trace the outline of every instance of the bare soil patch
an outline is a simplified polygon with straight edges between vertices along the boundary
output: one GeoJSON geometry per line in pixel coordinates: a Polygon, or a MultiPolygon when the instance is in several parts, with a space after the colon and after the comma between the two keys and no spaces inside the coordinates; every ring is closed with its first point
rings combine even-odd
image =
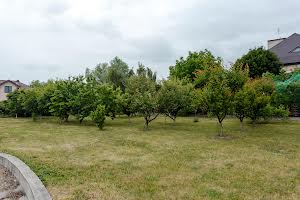
{"type": "Polygon", "coordinates": [[[18,181],[16,179],[7,169],[2,166],[0,166],[0,200],[16,200],[20,199],[23,195],[22,191],[21,193],[21,188],[18,181]]]}

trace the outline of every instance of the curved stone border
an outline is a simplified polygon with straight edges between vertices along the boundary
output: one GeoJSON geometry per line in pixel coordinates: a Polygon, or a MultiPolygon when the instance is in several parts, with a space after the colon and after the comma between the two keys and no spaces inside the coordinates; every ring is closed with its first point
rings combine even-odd
{"type": "Polygon", "coordinates": [[[1,153],[0,154],[0,165],[1,165],[8,169],[16,178],[19,182],[21,186],[24,190],[25,195],[28,200],[52,200],[52,199],[47,190],[43,184],[33,171],[23,162],[19,159],[13,156],[7,154],[1,153]]]}

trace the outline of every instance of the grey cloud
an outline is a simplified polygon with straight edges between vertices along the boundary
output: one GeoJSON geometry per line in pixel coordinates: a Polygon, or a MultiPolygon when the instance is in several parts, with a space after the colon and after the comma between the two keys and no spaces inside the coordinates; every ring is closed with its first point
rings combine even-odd
{"type": "Polygon", "coordinates": [[[91,32],[100,35],[105,36],[105,37],[110,39],[117,38],[121,38],[122,36],[122,34],[120,30],[115,26],[111,20],[107,19],[102,19],[104,20],[100,20],[95,23],[95,22],[90,23],[86,21],[82,20],[81,21],[77,21],[75,24],[80,30],[86,32],[91,32]]]}
{"type": "Polygon", "coordinates": [[[75,2],[71,0],[48,0],[42,1],[26,0],[22,3],[11,1],[0,1],[0,20],[1,24],[0,39],[1,46],[0,53],[0,75],[3,79],[8,78],[24,80],[28,82],[34,79],[62,78],[84,72],[85,67],[93,67],[99,62],[107,62],[115,56],[121,57],[132,66],[136,66],[138,61],[142,61],[145,65],[150,66],[157,70],[160,77],[168,77],[168,66],[173,65],[178,58],[187,55],[188,51],[199,51],[206,48],[210,50],[216,55],[223,58],[225,64],[232,62],[251,48],[258,46],[266,45],[267,40],[279,37],[276,33],[277,28],[281,29],[281,37],[285,37],[295,32],[300,32],[300,15],[297,15],[300,5],[300,1],[290,0],[282,1],[266,0],[262,1],[256,0],[251,1],[247,0],[217,0],[213,1],[205,0],[187,0],[185,5],[180,1],[164,1],[162,7],[157,8],[159,0],[152,4],[147,1],[130,1],[122,0],[114,1],[104,0],[100,2],[91,0],[88,4],[82,0],[82,10],[80,5],[74,6],[75,2]],[[91,11],[94,5],[98,7],[91,11]]]}
{"type": "Polygon", "coordinates": [[[22,67],[24,70],[32,71],[30,72],[36,71],[34,72],[38,71],[47,72],[53,71],[57,71],[62,68],[62,66],[51,64],[53,65],[49,64],[39,64],[41,65],[33,64],[26,64],[22,65],[22,67]]]}
{"type": "Polygon", "coordinates": [[[175,52],[172,46],[172,43],[165,38],[163,37],[155,37],[151,38],[145,38],[133,39],[133,40],[130,44],[134,47],[134,51],[130,51],[133,55],[130,57],[136,57],[142,59],[140,60],[145,60],[150,61],[156,63],[164,62],[168,60],[170,57],[174,57],[175,53],[175,52]]]}
{"type": "Polygon", "coordinates": [[[48,14],[55,15],[60,15],[64,13],[68,10],[69,6],[67,4],[60,1],[51,1],[48,5],[47,7],[46,5],[46,11],[48,14]]]}

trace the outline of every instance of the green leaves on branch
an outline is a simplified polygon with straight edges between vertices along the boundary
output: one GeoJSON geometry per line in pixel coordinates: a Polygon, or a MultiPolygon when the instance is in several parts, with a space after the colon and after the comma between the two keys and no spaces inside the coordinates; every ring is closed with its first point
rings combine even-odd
{"type": "Polygon", "coordinates": [[[269,72],[275,74],[279,74],[283,65],[279,60],[277,56],[272,52],[263,48],[264,47],[260,47],[258,48],[252,49],[245,55],[238,59],[234,65],[234,67],[238,67],[247,68],[249,67],[249,74],[251,78],[254,78],[261,77],[264,73],[269,72]]]}
{"type": "Polygon", "coordinates": [[[230,113],[232,106],[233,93],[232,92],[228,84],[228,80],[226,76],[226,74],[224,70],[216,70],[214,74],[210,77],[209,81],[205,88],[204,87],[205,102],[207,105],[208,111],[210,115],[216,116],[220,125],[221,129],[219,136],[223,136],[224,135],[223,130],[223,125],[222,123],[226,116],[230,113]]]}
{"type": "Polygon", "coordinates": [[[172,80],[171,78],[171,80],[163,81],[162,87],[161,88],[158,94],[158,104],[160,113],[164,114],[170,118],[175,122],[177,116],[180,110],[181,110],[190,106],[192,99],[193,84],[184,84],[183,82],[176,79],[172,80]]]}
{"type": "Polygon", "coordinates": [[[92,119],[100,130],[102,130],[104,126],[105,116],[106,111],[105,110],[105,106],[101,105],[98,105],[95,111],[94,110],[91,114],[92,119]]]}
{"type": "Polygon", "coordinates": [[[140,114],[144,117],[145,121],[145,129],[148,129],[148,126],[150,122],[156,119],[159,114],[158,109],[158,99],[156,87],[156,82],[155,82],[151,79],[145,76],[133,76],[128,79],[127,84],[126,92],[132,97],[131,107],[131,111],[136,112],[140,114]]]}
{"type": "MultiPolygon", "coordinates": [[[[206,70],[211,68],[220,67],[222,62],[221,58],[219,57],[215,57],[210,51],[206,50],[198,52],[189,52],[188,56],[185,58],[182,57],[178,60],[176,60],[176,64],[174,66],[170,66],[170,77],[172,78],[183,79],[187,79],[191,82],[194,82],[196,75],[195,73],[200,70],[206,70]]],[[[203,81],[200,82],[203,83],[203,81]]]]}

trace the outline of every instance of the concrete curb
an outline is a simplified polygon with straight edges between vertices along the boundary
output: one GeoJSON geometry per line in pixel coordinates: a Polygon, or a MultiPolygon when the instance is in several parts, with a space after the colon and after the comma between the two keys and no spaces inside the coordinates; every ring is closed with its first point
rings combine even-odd
{"type": "Polygon", "coordinates": [[[21,186],[24,190],[25,195],[28,200],[52,200],[52,199],[47,190],[43,184],[33,171],[23,162],[19,159],[13,156],[7,154],[1,153],[0,154],[0,165],[1,165],[8,169],[16,178],[19,182],[21,186]]]}

